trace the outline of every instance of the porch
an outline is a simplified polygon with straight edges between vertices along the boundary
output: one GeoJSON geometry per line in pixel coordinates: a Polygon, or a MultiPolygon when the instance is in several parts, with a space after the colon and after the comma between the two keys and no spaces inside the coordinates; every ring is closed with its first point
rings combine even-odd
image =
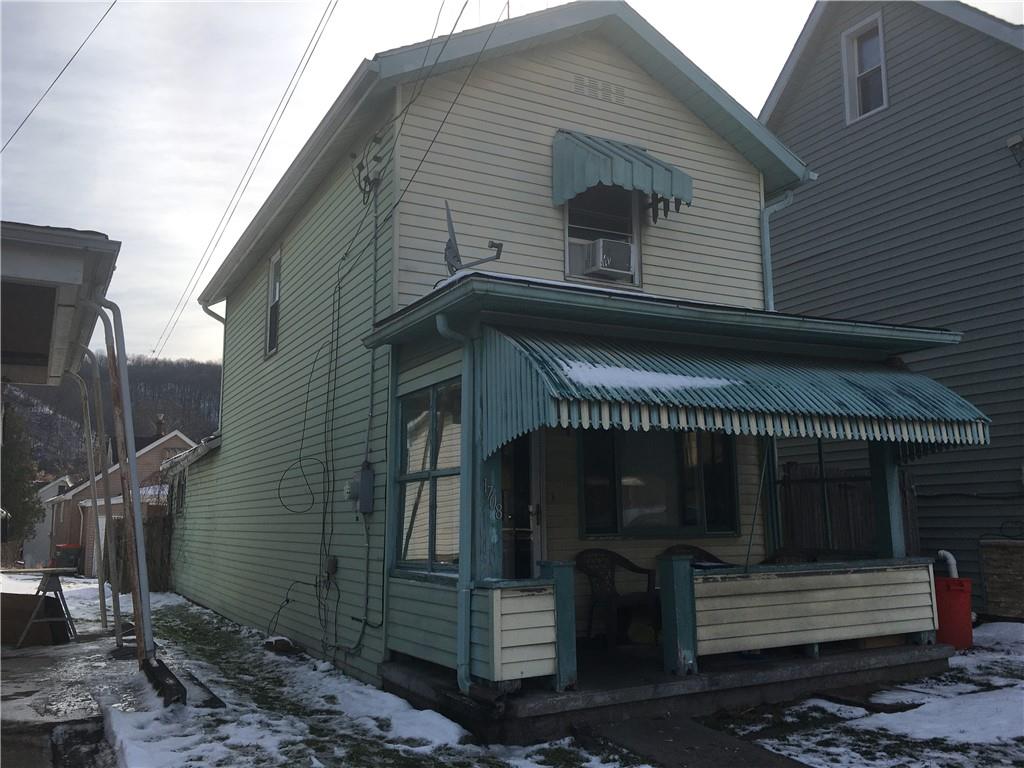
{"type": "Polygon", "coordinates": [[[387,572],[387,646],[395,658],[381,670],[389,684],[420,701],[444,700],[446,711],[488,703],[490,716],[533,718],[570,710],[649,706],[660,698],[729,699],[722,691],[757,689],[757,696],[794,695],[803,679],[816,688],[845,676],[940,668],[949,650],[932,646],[937,621],[931,560],[906,558],[898,467],[921,452],[987,441],[987,419],[969,404],[931,380],[884,364],[897,351],[943,343],[943,333],[755,314],[759,323],[735,323],[737,311],[669,305],[649,297],[594,297],[546,284],[508,292],[503,279],[470,275],[405,311],[368,342],[391,344],[395,393],[387,572]],[[861,446],[870,471],[873,526],[869,556],[852,561],[785,562],[774,477],[779,442],[823,439],[861,446]],[[583,553],[598,550],[619,564],[600,586],[581,564],[583,553]],[[580,332],[591,303],[614,315],[618,325],[580,332]]]}

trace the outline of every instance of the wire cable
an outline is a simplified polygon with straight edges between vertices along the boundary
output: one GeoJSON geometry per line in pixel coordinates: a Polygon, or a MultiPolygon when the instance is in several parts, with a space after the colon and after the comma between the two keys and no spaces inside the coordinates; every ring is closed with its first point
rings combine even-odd
{"type": "Polygon", "coordinates": [[[285,89],[222,215],[172,311],[152,350],[154,356],[159,357],[174,331],[197,285],[200,277],[214,254],[274,135],[334,12],[339,0],[328,0],[323,12],[285,89]]]}
{"type": "Polygon", "coordinates": [[[99,19],[72,55],[60,70],[49,85],[15,129],[11,136],[6,140],[0,150],[1,154],[13,140],[27,121],[42,102],[74,60],[116,4],[118,0],[113,0],[99,19]]]}

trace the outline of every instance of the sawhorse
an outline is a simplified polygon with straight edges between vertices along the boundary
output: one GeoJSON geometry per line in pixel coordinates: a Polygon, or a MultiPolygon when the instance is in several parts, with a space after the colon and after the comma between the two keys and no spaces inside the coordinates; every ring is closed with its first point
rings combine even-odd
{"type": "Polygon", "coordinates": [[[35,593],[39,598],[31,616],[19,638],[16,648],[20,648],[33,624],[40,623],[53,623],[57,622],[67,624],[72,638],[76,643],[78,639],[77,631],[62,589],[59,574],[53,573],[44,573],[35,593]],[[57,599],[62,615],[58,617],[46,617],[44,609],[46,598],[49,593],[53,593],[57,599]],[[37,618],[40,611],[44,611],[44,617],[37,618]]]}

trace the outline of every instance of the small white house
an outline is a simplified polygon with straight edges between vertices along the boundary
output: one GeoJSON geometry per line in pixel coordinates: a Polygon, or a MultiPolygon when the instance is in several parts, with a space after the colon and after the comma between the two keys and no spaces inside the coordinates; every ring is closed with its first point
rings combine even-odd
{"type": "Polygon", "coordinates": [[[45,510],[45,516],[37,525],[32,536],[24,541],[22,558],[27,567],[33,567],[45,565],[49,562],[51,555],[53,514],[56,505],[54,500],[65,493],[73,484],[69,475],[65,475],[46,484],[37,491],[37,495],[45,510]]]}

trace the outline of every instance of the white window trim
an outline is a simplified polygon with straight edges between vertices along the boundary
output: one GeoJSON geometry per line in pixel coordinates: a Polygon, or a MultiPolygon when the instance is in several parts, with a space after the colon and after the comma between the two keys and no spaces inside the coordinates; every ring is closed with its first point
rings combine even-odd
{"type": "Polygon", "coordinates": [[[270,349],[270,316],[273,300],[274,283],[273,279],[275,267],[281,260],[281,250],[279,249],[269,258],[267,275],[268,275],[266,300],[264,346],[265,356],[269,357],[277,352],[280,346],[281,315],[280,306],[280,296],[278,300],[277,336],[274,347],[270,349]]]}
{"type": "Polygon", "coordinates": [[[631,244],[631,260],[633,267],[634,280],[628,283],[597,279],[571,273],[569,255],[568,213],[569,201],[562,205],[564,252],[564,276],[567,281],[576,281],[594,285],[613,286],[618,288],[642,290],[642,282],[640,192],[632,189],[631,193],[632,203],[632,214],[633,240],[631,244]]]}
{"type": "Polygon", "coordinates": [[[882,15],[880,10],[842,33],[841,46],[844,92],[844,101],[846,124],[850,125],[863,119],[876,114],[888,107],[887,66],[885,40],[882,15]],[[882,105],[861,115],[857,114],[859,102],[857,86],[856,47],[856,39],[873,27],[877,27],[878,33],[882,83],[882,105]]]}

